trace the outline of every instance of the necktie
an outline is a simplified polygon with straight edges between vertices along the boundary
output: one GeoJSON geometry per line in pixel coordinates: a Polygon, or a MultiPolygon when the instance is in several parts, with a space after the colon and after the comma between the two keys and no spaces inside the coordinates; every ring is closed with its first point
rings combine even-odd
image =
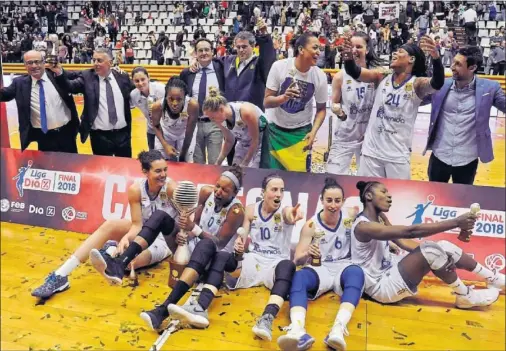
{"type": "Polygon", "coordinates": [[[42,83],[43,83],[42,79],[41,79],[37,81],[37,82],[39,86],[39,96],[40,116],[41,129],[44,134],[48,133],[47,120],[46,110],[45,101],[45,95],[44,88],[42,83]]]}
{"type": "Polygon", "coordinates": [[[108,78],[105,78],[106,90],[107,105],[108,109],[109,121],[113,126],[115,126],[117,122],[117,115],[113,92],[112,89],[110,82],[110,77],[106,77],[108,78]]]}
{"type": "Polygon", "coordinates": [[[200,115],[202,115],[202,109],[204,101],[206,97],[207,89],[207,68],[202,68],[202,74],[199,86],[199,93],[198,98],[200,115]]]}

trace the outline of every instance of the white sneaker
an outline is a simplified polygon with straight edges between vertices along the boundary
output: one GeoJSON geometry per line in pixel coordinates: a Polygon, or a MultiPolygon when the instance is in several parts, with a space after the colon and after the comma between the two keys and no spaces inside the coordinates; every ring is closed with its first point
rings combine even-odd
{"type": "Polygon", "coordinates": [[[506,283],[506,276],[503,274],[496,271],[495,270],[495,274],[493,278],[489,279],[487,279],[487,288],[494,288],[499,290],[502,291],[505,289],[506,283]]]}
{"type": "Polygon", "coordinates": [[[336,323],[333,327],[330,332],[324,340],[324,343],[331,348],[338,351],[346,351],[346,343],[344,339],[344,335],[349,336],[349,333],[345,326],[344,328],[341,323],[336,323]]]}
{"type": "Polygon", "coordinates": [[[278,345],[282,351],[301,351],[308,350],[312,346],[315,341],[315,339],[306,333],[305,329],[291,325],[287,328],[288,334],[280,336],[277,340],[278,345]]]}
{"type": "Polygon", "coordinates": [[[488,306],[495,302],[499,297],[499,290],[495,288],[488,289],[474,290],[474,286],[469,286],[467,295],[456,295],[456,300],[455,304],[457,308],[468,309],[474,307],[484,306],[488,306]]]}

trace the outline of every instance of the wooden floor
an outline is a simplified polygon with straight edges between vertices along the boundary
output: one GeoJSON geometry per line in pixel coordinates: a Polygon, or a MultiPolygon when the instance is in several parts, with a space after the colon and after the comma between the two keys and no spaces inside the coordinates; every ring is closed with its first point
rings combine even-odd
{"type": "MultiPolygon", "coordinates": [[[[125,282],[123,287],[112,287],[88,264],[81,265],[70,277],[71,289],[55,296],[43,305],[37,305],[37,300],[30,296],[30,291],[42,283],[46,275],[60,265],[87,236],[80,234],[1,222],[1,350],[130,350],[149,349],[158,336],[155,332],[148,330],[138,315],[141,311],[163,301],[170,291],[167,286],[168,266],[166,262],[141,273],[138,287],[131,287],[125,282]]],[[[346,339],[350,350],[505,350],[505,303],[504,294],[493,306],[476,311],[464,311],[453,308],[454,298],[447,287],[435,285],[433,281],[423,281],[418,296],[395,306],[385,306],[369,301],[362,300],[349,325],[350,336],[346,339]]],[[[234,292],[222,291],[210,308],[210,327],[205,330],[182,329],[171,336],[162,350],[277,350],[277,342],[266,342],[255,339],[250,330],[268,299],[269,293],[262,287],[234,292]]],[[[317,341],[312,350],[326,350],[323,339],[331,326],[338,307],[339,298],[333,294],[328,294],[309,304],[307,330],[317,341]]],[[[274,325],[274,341],[282,334],[281,328],[288,325],[288,303],[284,304],[274,325]]]]}
{"type": "MultiPolygon", "coordinates": [[[[506,186],[505,137],[505,120],[504,116],[500,118],[490,118],[490,126],[492,133],[493,145],[495,156],[495,161],[487,164],[480,164],[476,178],[475,185],[484,185],[502,187],[506,186]]],[[[425,113],[419,113],[415,126],[411,160],[412,168],[412,179],[417,180],[428,180],[427,173],[427,167],[430,153],[425,156],[421,156],[425,145],[429,123],[429,115],[425,113]]],[[[146,131],[146,121],[139,109],[134,109],[133,114],[132,143],[133,155],[136,156],[141,150],[147,150],[146,131]]],[[[327,147],[328,125],[328,118],[317,135],[317,140],[315,146],[315,157],[313,158],[315,162],[321,164],[322,160],[322,156],[327,147]]],[[[20,148],[19,134],[17,130],[17,122],[13,116],[8,111],[9,119],[10,139],[11,147],[16,148],[20,148]]],[[[78,145],[79,153],[86,154],[92,154],[89,140],[83,145],[78,140],[78,145]]],[[[29,149],[36,149],[36,143],[32,143],[29,149]]],[[[82,105],[78,105],[79,113],[82,109],[82,105]]],[[[315,167],[321,170],[324,167],[315,167]]]]}

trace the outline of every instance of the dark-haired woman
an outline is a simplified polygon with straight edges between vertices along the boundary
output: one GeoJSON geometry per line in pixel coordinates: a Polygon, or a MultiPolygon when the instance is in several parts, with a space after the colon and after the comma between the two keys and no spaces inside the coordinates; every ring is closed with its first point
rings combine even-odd
{"type": "MultiPolygon", "coordinates": [[[[332,104],[331,109],[342,122],[339,122],[335,129],[327,163],[327,172],[335,174],[349,174],[351,162],[353,155],[355,155],[357,168],[359,164],[361,148],[362,144],[373,105],[376,88],[375,83],[366,83],[355,80],[342,69],[334,77],[332,83],[332,104]]],[[[374,50],[369,37],[365,33],[357,32],[351,38],[351,42],[353,46],[352,53],[356,63],[359,67],[369,68],[380,66],[381,62],[374,50]]]]}
{"type": "Polygon", "coordinates": [[[272,341],[272,324],[289,293],[293,276],[296,266],[290,258],[290,244],[294,224],[305,216],[300,210],[298,204],[294,207],[282,205],[285,187],[283,179],[279,175],[271,174],[264,178],[262,182],[262,200],[256,203],[247,206],[243,226],[245,233],[249,238],[238,236],[234,247],[236,257],[242,257],[242,265],[233,274],[237,279],[227,275],[227,284],[230,290],[249,288],[262,285],[270,290],[271,294],[262,315],[257,321],[252,330],[255,335],[264,340],[272,341]]]}
{"type": "MultiPolygon", "coordinates": [[[[224,271],[231,272],[235,270],[234,260],[227,260],[233,251],[237,230],[242,224],[244,220],[244,209],[240,201],[236,197],[242,186],[242,171],[240,167],[234,167],[220,174],[215,186],[206,186],[202,187],[199,194],[198,207],[193,221],[189,216],[180,216],[178,220],[178,226],[187,232],[187,238],[180,233],[176,236],[178,244],[184,244],[188,239],[188,244],[191,254],[190,260],[170,294],[163,304],[150,311],[142,312],[140,316],[152,329],[158,329],[166,317],[177,315],[176,319],[182,319],[181,314],[190,319],[189,323],[196,327],[205,328],[209,325],[207,308],[216,294],[223,281],[224,271]],[[194,303],[186,304],[180,307],[176,305],[197,280],[201,276],[205,274],[205,281],[198,299],[194,303]]],[[[166,220],[170,221],[170,217],[165,213],[157,211],[146,224],[139,235],[152,237],[163,227],[166,220]]],[[[119,265],[119,261],[112,265],[119,265]]],[[[112,267],[115,271],[121,271],[112,267]]]]}
{"type": "Polygon", "coordinates": [[[394,303],[417,293],[417,287],[425,276],[430,272],[450,286],[456,296],[456,307],[466,309],[478,306],[489,306],[498,299],[499,291],[505,287],[505,276],[497,271],[491,271],[477,262],[453,243],[443,240],[438,242],[427,240],[420,242],[411,239],[426,237],[458,228],[471,234],[477,217],[471,213],[466,213],[456,218],[435,223],[428,223],[406,226],[390,224],[384,215],[392,205],[392,198],[384,184],[377,182],[361,182],[357,183],[360,199],[364,206],[363,212],[359,214],[352,228],[351,254],[354,262],[362,267],[365,273],[365,293],[380,303],[394,303]],[[489,289],[476,290],[467,286],[460,280],[455,270],[457,268],[473,272],[486,280],[489,289]],[[410,253],[399,260],[389,250],[388,241],[392,241],[398,246],[410,253]]]}
{"type": "Polygon", "coordinates": [[[171,77],[166,86],[164,99],[154,104],[152,110],[153,125],[157,138],[155,141],[155,149],[161,151],[167,160],[192,161],[194,150],[190,148],[193,138],[199,111],[199,105],[197,100],[189,97],[188,89],[184,81],[177,77],[171,77]]]}
{"type": "Polygon", "coordinates": [[[164,99],[165,95],[165,88],[163,84],[159,82],[150,82],[150,78],[147,70],[143,67],[140,66],[133,69],[132,74],[132,80],[136,88],[130,93],[131,107],[138,107],[146,118],[147,122],[147,138],[149,150],[154,149],[156,135],[153,127],[152,118],[152,106],[156,101],[164,99]]]}
{"type": "Polygon", "coordinates": [[[315,65],[320,54],[320,44],[317,38],[309,33],[305,33],[293,41],[295,58],[284,59],[276,61],[269,72],[266,87],[264,102],[269,123],[268,130],[264,139],[261,164],[262,168],[270,168],[304,172],[311,171],[311,161],[310,152],[317,132],[325,119],[326,111],[326,103],[328,99],[327,78],[324,72],[315,65]],[[316,113],[313,125],[311,122],[314,115],[313,110],[313,96],[316,101],[316,113]]]}
{"type": "Polygon", "coordinates": [[[341,304],[332,328],[324,342],[335,350],[346,350],[346,344],[344,336],[349,334],[346,327],[361,297],[364,285],[364,273],[361,268],[351,262],[350,247],[352,225],[354,218],[353,213],[344,213],[342,208],[345,201],[343,188],[332,178],[327,178],[321,193],[321,201],[323,209],[306,222],[302,230],[300,239],[296,248],[294,260],[296,264],[307,264],[304,268],[296,272],[293,278],[290,294],[290,315],[291,323],[288,333],[278,338],[278,345],[283,351],[308,350],[316,340],[305,331],[305,323],[308,304],[308,299],[314,300],[323,294],[332,290],[341,297],[341,304]]]}
{"type": "MultiPolygon", "coordinates": [[[[143,225],[150,217],[154,211],[160,210],[173,217],[177,214],[169,201],[176,186],[176,182],[167,177],[167,164],[160,152],[153,150],[148,152],[141,152],[138,157],[145,178],[137,181],[129,187],[128,195],[131,219],[111,219],[104,222],[93,234],[88,237],[64,264],[48,276],[44,284],[31,292],[33,296],[47,299],[55,293],[63,291],[69,288],[68,275],[88,259],[91,251],[101,248],[100,253],[112,255],[116,252],[122,254],[140,231],[143,225]],[[103,247],[108,240],[115,241],[103,247]]],[[[172,240],[170,249],[163,235],[159,234],[151,245],[135,259],[134,267],[141,267],[153,264],[161,261],[168,257],[176,246],[174,240],[172,240]]],[[[169,227],[162,233],[166,235],[171,234],[169,227]]]]}
{"type": "Polygon", "coordinates": [[[360,160],[359,175],[400,179],[410,179],[411,174],[410,159],[414,127],[419,107],[426,96],[440,89],[444,83],[444,69],[435,43],[430,37],[424,36],[419,47],[412,44],[405,44],[394,53],[390,64],[391,72],[375,68],[370,69],[358,66],[353,57],[353,47],[350,38],[346,38],[343,44],[343,53],[346,73],[356,80],[367,83],[374,83],[377,87],[377,92],[375,97],[370,119],[365,135],[360,160]],[[424,51],[429,53],[433,59],[434,74],[431,79],[426,77],[426,68],[424,51]]]}

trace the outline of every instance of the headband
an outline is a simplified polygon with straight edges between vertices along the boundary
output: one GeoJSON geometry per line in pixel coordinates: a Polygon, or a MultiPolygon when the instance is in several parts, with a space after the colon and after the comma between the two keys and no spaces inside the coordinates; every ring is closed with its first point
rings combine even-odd
{"type": "Polygon", "coordinates": [[[369,192],[369,188],[370,188],[376,183],[374,182],[367,182],[366,187],[365,185],[361,198],[365,204],[365,195],[368,190],[369,192]]]}
{"type": "Polygon", "coordinates": [[[224,176],[230,179],[234,184],[237,190],[238,190],[241,188],[239,180],[233,173],[229,171],[226,171],[222,173],[222,176],[224,176]]]}

